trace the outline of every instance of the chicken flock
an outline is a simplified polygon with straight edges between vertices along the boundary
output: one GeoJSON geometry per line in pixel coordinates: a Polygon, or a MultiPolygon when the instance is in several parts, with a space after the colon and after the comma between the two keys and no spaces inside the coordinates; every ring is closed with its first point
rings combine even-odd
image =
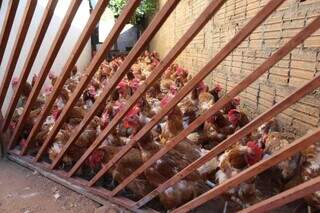
{"type": "MultiPolygon", "coordinates": [[[[160,203],[167,209],[173,209],[196,197],[223,182],[261,160],[269,157],[289,144],[288,140],[280,133],[276,118],[272,119],[211,160],[177,183],[169,188],[159,195],[160,203]]],[[[129,184],[125,188],[132,193],[135,199],[141,198],[173,176],[197,159],[204,155],[250,121],[247,115],[239,109],[240,105],[240,100],[237,96],[223,108],[189,135],[181,142],[129,184]]],[[[76,174],[83,177],[92,177],[147,123],[166,106],[176,94],[192,77],[188,71],[177,64],[172,64],[165,72],[160,79],[153,83],[147,92],[127,114],[123,120],[111,132],[99,148],[95,150],[76,174]]],[[[161,149],[200,115],[207,111],[211,107],[221,98],[223,89],[220,85],[216,85],[211,90],[204,82],[200,82],[182,101],[169,112],[165,118],[149,132],[143,136],[129,152],[109,170],[107,176],[112,179],[111,185],[119,184],[151,157],[161,149]]],[[[66,170],[70,169],[113,118],[125,106],[126,102],[153,71],[160,62],[158,53],[145,51],[120,82],[96,115],[63,157],[60,168],[66,170]]],[[[102,63],[88,86],[76,104],[68,115],[62,127],[47,151],[46,160],[53,161],[61,151],[63,147],[110,80],[112,76],[126,59],[122,56],[102,63]]],[[[283,190],[297,177],[300,177],[300,181],[306,181],[320,174],[320,144],[316,143],[297,156],[293,156],[267,171],[276,184],[275,194],[283,190]]],[[[29,154],[33,155],[37,153],[81,79],[83,75],[75,66],[59,95],[50,114],[47,118],[29,150],[29,154]]],[[[257,183],[259,179],[264,178],[259,175],[224,193],[223,198],[243,208],[256,202],[261,198],[264,190],[260,190],[257,183]]],[[[53,73],[49,73],[50,85],[45,87],[35,103],[23,130],[18,147],[22,148],[56,81],[58,77],[53,73]]],[[[34,76],[31,83],[26,82],[21,96],[10,125],[13,131],[23,111],[24,106],[37,77],[34,76]]],[[[305,198],[308,204],[320,209],[320,191],[305,198]]],[[[14,78],[12,82],[13,89],[15,89],[18,79],[14,78]]]]}

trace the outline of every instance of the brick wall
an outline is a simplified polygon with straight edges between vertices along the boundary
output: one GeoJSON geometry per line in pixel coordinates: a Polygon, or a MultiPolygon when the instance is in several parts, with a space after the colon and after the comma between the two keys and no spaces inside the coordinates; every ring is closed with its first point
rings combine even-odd
{"type": "MultiPolygon", "coordinates": [[[[312,21],[315,16],[320,15],[320,0],[288,0],[275,12],[247,39],[207,78],[206,82],[212,85],[219,83],[228,91],[247,75],[253,71],[275,51],[291,38],[305,26],[312,21]]],[[[266,110],[289,94],[295,89],[314,77],[316,73],[320,71],[320,30],[294,50],[240,95],[243,109],[253,117],[266,110]]],[[[269,0],[228,0],[219,12],[205,27],[179,57],[176,62],[195,73],[201,69],[268,1],[269,0]]],[[[211,0],[182,0],[174,12],[150,44],[151,49],[157,50],[163,58],[178,40],[186,31],[211,0]]],[[[285,128],[298,134],[302,134],[309,129],[320,125],[320,92],[316,91],[279,115],[279,119],[285,128]]],[[[159,7],[164,4],[167,0],[159,0],[159,7]]]]}

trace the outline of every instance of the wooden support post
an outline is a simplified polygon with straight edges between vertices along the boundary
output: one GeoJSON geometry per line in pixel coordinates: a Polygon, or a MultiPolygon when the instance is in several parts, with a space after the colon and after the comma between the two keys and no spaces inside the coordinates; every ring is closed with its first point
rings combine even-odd
{"type": "Polygon", "coordinates": [[[4,20],[4,24],[2,27],[1,33],[0,36],[0,63],[1,65],[2,61],[7,44],[8,40],[12,27],[17,9],[20,1],[18,0],[9,0],[10,2],[9,1],[7,12],[4,20]]]}
{"type": "Polygon", "coordinates": [[[39,76],[36,81],[35,85],[33,87],[30,95],[24,108],[24,110],[21,116],[12,136],[9,142],[8,150],[12,148],[14,144],[19,138],[25,123],[26,119],[27,119],[32,107],[38,96],[45,80],[50,70],[59,51],[61,47],[67,33],[71,25],[73,19],[82,1],[83,0],[72,0],[69,7],[67,12],[64,18],[57,34],[55,38],[43,65],[40,72],[39,76]]]}
{"type": "MultiPolygon", "coordinates": [[[[202,28],[212,17],[218,10],[224,4],[225,0],[220,0],[216,1],[213,1],[194,23],[173,48],[170,52],[160,64],[160,65],[156,67],[151,76],[149,76],[145,83],[141,86],[138,89],[134,94],[129,100],[124,110],[117,114],[114,118],[98,137],[95,141],[88,149],[71,170],[69,176],[73,175],[87,158],[102,142],[117,124],[131,108],[147,90],[151,86],[153,82],[157,80],[160,76],[170,65],[183,50],[192,40],[198,33],[202,28]]],[[[106,165],[104,169],[108,170],[112,165],[120,159],[131,147],[132,142],[125,147],[106,165]],[[125,152],[123,155],[123,150],[125,152]],[[130,146],[128,150],[127,148],[130,146]]]]}
{"type": "Polygon", "coordinates": [[[243,171],[224,182],[212,189],[184,205],[171,212],[175,213],[181,213],[188,212],[193,209],[214,198],[235,187],[241,183],[255,176],[277,164],[291,156],[296,154],[301,151],[305,149],[314,143],[319,140],[320,136],[320,127],[316,129],[311,133],[299,139],[289,145],[279,152],[273,155],[271,158],[263,160],[255,164],[249,168],[243,171]]]}
{"type": "Polygon", "coordinates": [[[74,47],[66,63],[60,76],[55,83],[53,90],[45,104],[38,118],[36,123],[33,127],[27,139],[26,144],[23,148],[21,152],[22,155],[26,154],[27,150],[39,131],[41,130],[42,125],[46,118],[49,114],[53,105],[54,105],[55,101],[58,96],[60,91],[69,77],[78,59],[90,37],[92,32],[98,23],[100,18],[108,4],[109,0],[102,0],[98,2],[95,8],[91,14],[89,19],[77,42],[74,47]]]}
{"type": "MultiPolygon", "coordinates": [[[[282,4],[286,0],[275,1],[271,0],[242,30],[211,60],[195,77],[184,86],[170,102],[167,107],[168,108],[173,107],[173,101],[180,100],[186,95],[202,80],[224,60],[232,51],[266,19],[276,8],[282,4]]],[[[184,139],[188,135],[181,134],[186,131],[182,131],[182,132],[170,142],[166,144],[165,148],[161,150],[152,157],[134,172],[120,184],[111,192],[115,195],[119,192],[129,183],[157,160],[165,153],[169,151],[177,144],[184,139]],[[178,138],[182,135],[183,137],[178,138]]],[[[90,182],[92,185],[104,175],[107,170],[105,169],[107,165],[99,171],[99,172],[90,182]]],[[[136,136],[140,136],[138,132],[135,136],[132,141],[138,141],[136,136]]],[[[196,123],[194,121],[187,129],[191,127],[196,123]]],[[[195,124],[201,125],[201,123],[197,123],[195,124]]],[[[218,102],[214,105],[215,107],[218,102]]]]}
{"type": "Polygon", "coordinates": [[[171,186],[177,183],[184,178],[222,152],[232,145],[237,143],[240,139],[244,137],[256,129],[261,125],[269,120],[289,107],[297,102],[306,95],[310,93],[319,87],[320,87],[320,74],[312,80],[294,92],[289,96],[274,106],[269,110],[256,118],[248,124],[228,138],[212,149],[204,156],[200,158],[192,163],[151,192],[143,198],[138,201],[135,205],[136,209],[144,205],[148,202],[171,186]]]}
{"type": "Polygon", "coordinates": [[[32,18],[37,4],[37,0],[28,0],[26,4],[26,6],[21,22],[15,42],[9,59],[8,64],[4,71],[5,71],[5,74],[1,84],[0,93],[0,109],[2,108],[12,77],[21,52],[22,47],[26,37],[32,18]]]}
{"type": "Polygon", "coordinates": [[[319,190],[320,190],[320,176],[319,176],[292,188],[274,196],[251,206],[239,212],[240,213],[253,213],[257,212],[261,213],[268,212],[273,209],[277,208],[294,201],[306,196],[319,190]]]}
{"type": "Polygon", "coordinates": [[[30,51],[24,64],[23,67],[21,75],[19,77],[19,81],[14,92],[14,94],[11,100],[5,116],[3,127],[3,131],[8,128],[9,125],[13,114],[14,114],[15,109],[20,97],[20,96],[31,70],[42,43],[47,30],[51,20],[53,16],[54,11],[56,7],[58,0],[51,0],[53,1],[49,1],[47,5],[39,26],[36,33],[31,46],[30,51]]]}
{"type": "Polygon", "coordinates": [[[113,28],[96,54],[84,74],[84,77],[80,81],[77,87],[64,108],[55,124],[49,133],[49,134],[36,156],[35,161],[39,161],[42,156],[48,147],[55,137],[63,123],[67,115],[78,100],[87,86],[91,80],[96,71],[105,58],[106,55],[111,48],[120,33],[125,25],[130,19],[135,10],[138,6],[141,0],[131,0],[125,8],[124,8],[122,13],[117,20],[113,28]]]}

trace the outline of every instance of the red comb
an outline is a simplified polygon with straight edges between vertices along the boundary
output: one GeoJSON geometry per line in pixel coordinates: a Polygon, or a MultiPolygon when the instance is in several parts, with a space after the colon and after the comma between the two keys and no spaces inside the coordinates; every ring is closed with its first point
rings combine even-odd
{"type": "Polygon", "coordinates": [[[165,108],[171,100],[173,98],[169,96],[165,96],[161,101],[160,106],[163,108],[165,108]]]}
{"type": "Polygon", "coordinates": [[[240,105],[240,98],[239,97],[235,97],[233,100],[233,103],[237,105],[240,105]]]}
{"type": "Polygon", "coordinates": [[[184,68],[178,67],[176,73],[178,75],[182,75],[187,72],[185,71],[187,70],[182,69],[184,68]]]}
{"type": "Polygon", "coordinates": [[[171,84],[170,89],[171,94],[175,95],[176,94],[178,90],[176,85],[172,85],[171,84]]]}
{"type": "Polygon", "coordinates": [[[248,156],[246,160],[249,165],[252,165],[258,162],[262,159],[263,154],[263,150],[261,149],[255,141],[250,141],[247,143],[247,147],[249,147],[253,152],[254,153],[249,156],[248,156]]]}
{"type": "Polygon", "coordinates": [[[117,86],[117,89],[121,88],[122,89],[127,87],[128,86],[127,82],[126,82],[122,80],[122,82],[121,80],[117,86]]]}
{"type": "Polygon", "coordinates": [[[240,111],[236,109],[231,109],[228,113],[229,116],[235,113],[240,113],[240,111]]]}
{"type": "Polygon", "coordinates": [[[197,87],[202,89],[203,88],[206,86],[204,82],[202,81],[200,82],[199,82],[197,87]]]}
{"type": "Polygon", "coordinates": [[[141,109],[137,106],[134,106],[126,115],[126,117],[129,117],[134,116],[139,114],[140,110],[141,109]]]}

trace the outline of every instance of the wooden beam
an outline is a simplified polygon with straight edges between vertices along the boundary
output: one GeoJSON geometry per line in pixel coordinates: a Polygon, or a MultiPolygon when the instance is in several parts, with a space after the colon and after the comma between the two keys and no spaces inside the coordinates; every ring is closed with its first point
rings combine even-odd
{"type": "Polygon", "coordinates": [[[273,209],[277,208],[294,201],[304,197],[319,190],[320,190],[320,176],[319,176],[292,188],[272,197],[251,206],[239,212],[240,213],[252,213],[257,212],[261,213],[268,212],[273,209]]]}
{"type": "Polygon", "coordinates": [[[118,83],[128,71],[133,64],[134,64],[137,59],[143,52],[153,37],[160,28],[165,21],[169,16],[179,2],[181,0],[169,0],[158,13],[153,20],[141,37],[137,42],[133,50],[129,54],[119,69],[112,77],[109,84],[105,87],[103,92],[96,101],[77,129],[69,140],[65,145],[59,155],[52,164],[52,168],[56,167],[66,151],[77,139],[91,120],[96,113],[99,108],[101,104],[105,103],[106,100],[113,90],[114,90],[118,83]]]}
{"type": "Polygon", "coordinates": [[[65,83],[69,77],[75,65],[90,37],[93,31],[97,25],[99,21],[101,16],[105,10],[110,0],[102,0],[98,2],[91,14],[89,19],[71,53],[64,67],[60,76],[55,83],[53,90],[45,104],[38,118],[36,123],[33,127],[28,137],[25,145],[21,152],[22,155],[26,154],[27,150],[39,131],[41,130],[42,125],[46,118],[49,114],[54,103],[65,83]]]}
{"type": "Polygon", "coordinates": [[[30,51],[23,66],[22,72],[20,76],[19,77],[19,81],[14,92],[14,94],[11,100],[5,116],[4,123],[2,130],[3,131],[8,128],[9,125],[22,91],[29,75],[32,67],[36,58],[45,35],[51,20],[53,16],[54,11],[56,7],[58,0],[53,0],[48,2],[45,9],[44,13],[39,26],[36,33],[30,48],[30,51]]]}
{"type": "Polygon", "coordinates": [[[172,211],[172,213],[183,213],[188,212],[193,209],[218,196],[231,189],[235,187],[241,183],[255,176],[277,164],[293,155],[294,155],[301,151],[305,149],[320,139],[320,127],[310,133],[292,143],[268,159],[263,160],[257,163],[245,170],[236,175],[212,189],[189,202],[182,206],[172,211]]]}
{"type": "Polygon", "coordinates": [[[4,24],[2,27],[1,33],[0,36],[0,63],[1,65],[2,61],[7,44],[8,40],[12,27],[16,13],[20,0],[9,0],[8,8],[7,11],[6,15],[4,19],[4,24]]]}
{"type": "MultiPolygon", "coordinates": [[[[102,142],[117,124],[131,108],[147,90],[151,86],[154,81],[159,78],[161,74],[165,71],[176,58],[198,33],[202,28],[212,17],[219,9],[225,1],[223,0],[217,0],[209,4],[207,8],[199,17],[189,29],[182,37],[173,48],[160,64],[160,65],[156,67],[151,76],[149,76],[143,85],[139,87],[132,97],[129,99],[127,104],[124,110],[117,114],[107,127],[101,133],[96,140],[88,149],[85,153],[70,171],[69,176],[73,175],[87,158],[102,142]]],[[[126,146],[110,161],[104,169],[109,169],[115,162],[121,158],[123,151],[127,149],[128,146],[126,146]]]]}
{"type": "MultiPolygon", "coordinates": [[[[186,95],[201,81],[213,70],[249,35],[279,6],[286,0],[275,1],[271,0],[239,33],[238,33],[208,64],[197,74],[197,75],[182,88],[168,105],[167,108],[175,106],[174,101],[179,101],[186,95]]],[[[119,192],[129,183],[150,166],[163,155],[169,151],[177,144],[185,138],[189,133],[186,136],[183,130],[181,133],[170,142],[166,144],[166,146],[148,160],[140,167],[121,183],[111,192],[115,195],[119,192]]],[[[98,180],[102,177],[105,171],[103,167],[90,183],[91,184],[98,180]]],[[[143,135],[138,132],[133,139],[134,141],[138,141],[136,136],[142,137],[143,135]]],[[[188,128],[192,127],[196,122],[193,122],[188,128]]],[[[220,102],[218,102],[213,106],[215,106],[220,102]]],[[[229,98],[229,95],[224,96],[229,98]]],[[[196,124],[201,125],[201,122],[196,124]]]]}
{"type": "Polygon", "coordinates": [[[111,31],[98,51],[91,62],[88,67],[75,90],[67,103],[64,108],[55,124],[49,133],[49,134],[36,156],[35,161],[39,161],[42,156],[52,141],[55,137],[62,125],[67,115],[73,107],[80,97],[87,86],[90,82],[96,71],[105,58],[106,55],[111,48],[120,33],[125,25],[130,19],[135,10],[138,6],[141,0],[131,0],[128,4],[123,10],[122,14],[120,15],[111,31]]]}
{"type": "Polygon", "coordinates": [[[22,17],[21,23],[18,30],[17,37],[14,43],[12,51],[10,55],[9,60],[7,66],[4,71],[5,71],[4,77],[1,84],[0,93],[0,109],[2,108],[10,83],[11,80],[18,60],[21,52],[22,47],[26,37],[31,21],[37,4],[37,0],[28,0],[22,17]]]}
{"type": "Polygon", "coordinates": [[[271,109],[257,117],[248,124],[215,147],[206,155],[200,158],[192,163],[151,192],[143,198],[138,201],[135,205],[136,209],[144,205],[155,197],[159,194],[165,191],[169,187],[174,185],[200,167],[234,144],[236,144],[239,140],[247,135],[256,129],[264,123],[268,121],[289,107],[297,102],[306,95],[310,93],[319,87],[320,87],[320,74],[312,80],[307,83],[299,89],[294,92],[289,96],[277,104],[272,107],[271,109]]]}
{"type": "Polygon", "coordinates": [[[25,123],[31,110],[33,104],[36,100],[40,92],[44,82],[50,70],[59,51],[70,27],[73,19],[82,1],[83,0],[72,0],[70,4],[67,12],[63,20],[58,32],[55,37],[52,45],[45,60],[35,84],[32,89],[31,93],[24,107],[24,111],[20,117],[18,123],[10,140],[8,146],[8,150],[12,148],[14,144],[19,138],[25,123]]]}

